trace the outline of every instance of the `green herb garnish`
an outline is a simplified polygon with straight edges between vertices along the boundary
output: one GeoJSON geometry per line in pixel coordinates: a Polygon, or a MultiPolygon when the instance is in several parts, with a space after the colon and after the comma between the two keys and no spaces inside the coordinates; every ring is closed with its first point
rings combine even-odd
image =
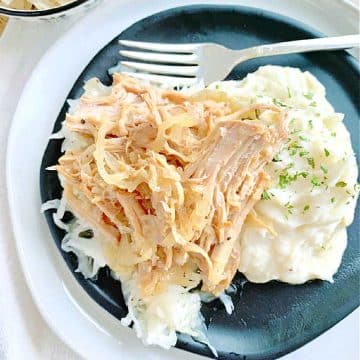
{"type": "Polygon", "coordinates": [[[267,191],[266,190],[264,191],[263,192],[261,196],[261,199],[264,200],[269,200],[271,199],[271,195],[273,194],[271,194],[267,191]]]}
{"type": "Polygon", "coordinates": [[[311,180],[311,183],[314,187],[322,185],[321,184],[319,180],[316,176],[313,176],[311,180]]]}
{"type": "Polygon", "coordinates": [[[305,137],[300,135],[299,138],[300,140],[308,142],[306,141],[309,141],[309,139],[305,137]]]}
{"type": "Polygon", "coordinates": [[[287,210],[287,211],[289,214],[293,214],[293,211],[292,211],[294,207],[290,202],[289,202],[285,204],[285,206],[287,210]]]}
{"type": "Polygon", "coordinates": [[[343,181],[340,181],[336,183],[336,187],[341,187],[342,188],[347,186],[347,183],[343,181]]]}
{"type": "Polygon", "coordinates": [[[290,152],[290,156],[294,156],[297,152],[299,148],[300,149],[304,148],[295,141],[294,141],[288,145],[288,149],[290,152]]]}
{"type": "Polygon", "coordinates": [[[283,103],[279,100],[275,98],[272,99],[272,100],[275,105],[283,107],[286,107],[287,105],[283,103]]]}
{"type": "Polygon", "coordinates": [[[279,184],[278,184],[281,189],[283,189],[293,181],[295,180],[294,176],[292,176],[287,173],[283,174],[280,174],[279,177],[279,184]]]}
{"type": "Polygon", "coordinates": [[[324,174],[327,174],[328,172],[328,170],[325,166],[321,165],[320,168],[324,174]]]}
{"type": "Polygon", "coordinates": [[[307,172],[301,172],[297,173],[298,176],[302,176],[304,178],[308,178],[306,177],[310,174],[307,172]]]}
{"type": "Polygon", "coordinates": [[[330,153],[325,147],[324,149],[324,153],[327,158],[330,154],[330,153]]]}
{"type": "Polygon", "coordinates": [[[299,156],[302,157],[309,154],[309,152],[304,150],[305,151],[300,151],[299,156]]]}
{"type": "Polygon", "coordinates": [[[275,162],[281,162],[282,161],[279,156],[279,154],[275,155],[275,156],[272,161],[275,162]]]}
{"type": "Polygon", "coordinates": [[[307,161],[310,166],[314,169],[315,167],[315,162],[313,157],[309,157],[308,159],[307,157],[307,161]]]}
{"type": "Polygon", "coordinates": [[[289,87],[287,87],[288,98],[291,98],[292,96],[291,92],[289,87]]]}
{"type": "Polygon", "coordinates": [[[288,149],[293,149],[291,148],[296,149],[300,149],[303,147],[300,145],[295,141],[293,142],[288,145],[288,149]]]}
{"type": "MultiPolygon", "coordinates": [[[[305,178],[309,175],[308,172],[297,172],[293,175],[290,175],[287,171],[288,167],[283,170],[283,171],[279,176],[279,181],[278,186],[282,189],[283,189],[290,184],[295,181],[301,176],[301,177],[305,178]]],[[[292,164],[289,165],[293,165],[293,162],[292,164]]]]}
{"type": "Polygon", "coordinates": [[[312,100],[314,95],[315,94],[309,91],[308,93],[302,95],[309,100],[312,100]]]}

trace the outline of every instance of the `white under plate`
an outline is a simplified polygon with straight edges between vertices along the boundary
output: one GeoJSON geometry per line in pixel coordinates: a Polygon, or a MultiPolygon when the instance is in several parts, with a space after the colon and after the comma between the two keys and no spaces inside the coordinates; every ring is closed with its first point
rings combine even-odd
{"type": "MultiPolygon", "coordinates": [[[[117,0],[107,2],[108,6],[101,6],[82,19],[51,47],[38,64],[24,89],[14,117],[9,140],[7,156],[7,183],[11,214],[18,252],[25,276],[33,297],[42,315],[57,334],[73,349],[85,358],[122,359],[198,359],[202,357],[174,349],[167,351],[152,347],[146,349],[136,337],[133,331],[120,325],[119,321],[114,318],[92,300],[75,280],[58,251],[51,236],[44,218],[40,213],[39,172],[41,159],[55,120],[72,85],[92,57],[114,37],[137,20],[167,8],[195,3],[184,0],[144,0],[130,1],[117,0]]],[[[324,0],[258,0],[240,1],[197,1],[196,3],[222,3],[255,6],[280,13],[300,20],[329,35],[357,33],[357,10],[346,1],[324,0]]]]}

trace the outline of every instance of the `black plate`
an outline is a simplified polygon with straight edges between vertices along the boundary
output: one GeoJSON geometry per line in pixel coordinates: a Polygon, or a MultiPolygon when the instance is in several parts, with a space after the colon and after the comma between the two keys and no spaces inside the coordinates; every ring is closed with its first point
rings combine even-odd
{"type": "MultiPolygon", "coordinates": [[[[358,289],[359,279],[359,207],[357,207],[355,221],[348,230],[349,242],[342,264],[333,284],[321,281],[313,281],[297,287],[275,281],[265,284],[246,284],[243,289],[232,296],[235,307],[234,313],[229,317],[218,301],[203,305],[202,311],[209,326],[209,339],[218,351],[220,359],[273,359],[294,350],[318,336],[349,314],[359,305],[358,289]]],[[[236,6],[212,6],[208,5],[177,8],[153,15],[134,24],[113,40],[94,57],[73,86],[68,98],[76,98],[81,95],[83,82],[96,75],[106,84],[112,82],[106,71],[120,60],[118,39],[180,43],[191,42],[217,42],[236,49],[267,43],[316,37],[321,35],[305,25],[279,15],[258,9],[236,6]]],[[[260,65],[271,64],[297,67],[311,72],[326,86],[328,98],[338,112],[346,113],[345,122],[352,136],[352,143],[359,159],[359,93],[358,89],[359,69],[355,60],[344,51],[280,56],[249,61],[236,68],[230,75],[228,79],[240,79],[257,69],[260,65]]],[[[94,300],[117,318],[123,317],[127,312],[122,296],[120,285],[109,276],[108,270],[103,269],[96,281],[86,280],[77,273],[73,274],[84,289],[94,300]]],[[[61,196],[61,188],[55,174],[44,170],[47,166],[55,164],[60,155],[60,141],[51,141],[45,152],[40,174],[42,202],[61,196]]],[[[211,353],[206,346],[197,343],[187,336],[180,335],[177,347],[212,357],[211,353]]],[[[59,249],[64,232],[55,226],[48,211],[46,217],[53,237],[59,249]]],[[[76,268],[76,259],[74,255],[60,252],[72,271],[76,268]]],[[[56,121],[54,131],[58,130],[68,108],[65,103],[56,121]]],[[[240,285],[244,277],[239,274],[234,281],[240,285]]]]}

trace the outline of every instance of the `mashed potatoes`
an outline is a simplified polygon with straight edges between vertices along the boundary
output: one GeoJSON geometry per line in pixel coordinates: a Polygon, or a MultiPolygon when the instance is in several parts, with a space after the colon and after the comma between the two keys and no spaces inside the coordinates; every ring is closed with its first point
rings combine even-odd
{"type": "Polygon", "coordinates": [[[239,98],[244,104],[261,101],[263,103],[275,104],[289,110],[289,122],[290,136],[287,144],[274,160],[266,168],[272,179],[272,184],[255,207],[252,215],[248,217],[240,238],[241,257],[239,269],[250,281],[263,283],[274,279],[294,284],[300,284],[312,279],[321,279],[331,281],[340,264],[347,241],[346,228],[353,220],[357,194],[357,167],[348,132],[343,123],[343,115],[335,112],[325,97],[325,89],[314,76],[307,72],[301,72],[299,69],[265,65],[239,82],[227,82],[211,85],[239,98]]]}

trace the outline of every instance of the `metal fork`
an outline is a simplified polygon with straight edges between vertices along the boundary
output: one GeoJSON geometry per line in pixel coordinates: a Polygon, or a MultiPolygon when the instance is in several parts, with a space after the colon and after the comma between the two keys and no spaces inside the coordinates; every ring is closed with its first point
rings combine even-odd
{"type": "Polygon", "coordinates": [[[143,42],[124,40],[118,42],[125,47],[141,49],[146,51],[120,50],[120,54],[125,57],[142,61],[143,62],[121,61],[122,66],[141,72],[131,72],[132,76],[158,83],[164,83],[175,86],[183,86],[192,85],[201,81],[206,85],[216,81],[223,80],[235,66],[245,61],[259,57],[324,50],[337,50],[360,46],[360,35],[345,35],[347,36],[329,37],[285,42],[263,45],[240,50],[233,50],[218,44],[213,43],[175,44],[143,42]]]}

